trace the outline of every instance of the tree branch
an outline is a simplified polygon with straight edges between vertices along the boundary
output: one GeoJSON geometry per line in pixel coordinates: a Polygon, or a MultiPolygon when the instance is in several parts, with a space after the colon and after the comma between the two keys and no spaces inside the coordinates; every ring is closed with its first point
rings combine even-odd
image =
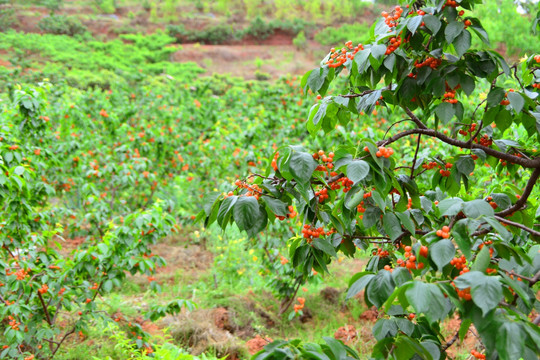
{"type": "Polygon", "coordinates": [[[531,159],[527,159],[506,153],[495,150],[489,147],[474,143],[469,146],[467,142],[451,138],[433,129],[421,128],[416,128],[401,132],[388,139],[377,142],[377,146],[384,146],[394,142],[406,136],[414,134],[421,134],[436,138],[450,145],[463,148],[479,149],[484,151],[487,154],[499,159],[502,159],[522,166],[526,168],[533,168],[535,169],[540,168],[540,158],[531,159]]]}
{"type": "Polygon", "coordinates": [[[445,351],[455,343],[459,338],[459,328],[454,335],[447,343],[443,345],[441,349],[444,351],[445,351]]]}
{"type": "Polygon", "coordinates": [[[412,164],[411,169],[410,179],[413,179],[414,175],[415,165],[416,165],[417,157],[419,150],[421,139],[421,135],[418,135],[417,144],[413,160],[412,164]]]}
{"type": "MultiPolygon", "coordinates": [[[[521,209],[525,205],[527,200],[530,195],[540,176],[540,165],[537,165],[536,169],[532,173],[524,190],[520,198],[513,206],[500,212],[496,213],[497,216],[502,217],[512,213],[521,209]]],[[[540,158],[535,159],[531,161],[539,162],[540,158]]]]}
{"type": "Polygon", "coordinates": [[[529,228],[522,224],[514,222],[498,216],[497,215],[493,216],[499,221],[506,224],[522,229],[532,234],[532,235],[540,237],[540,232],[529,228]]]}
{"type": "Polygon", "coordinates": [[[38,290],[38,298],[39,298],[46,316],[47,322],[51,327],[53,324],[50,317],[48,310],[41,294],[38,290]]]}
{"type": "Polygon", "coordinates": [[[407,107],[404,107],[405,112],[406,112],[415,124],[417,124],[418,127],[422,129],[427,129],[426,125],[407,107]]]}

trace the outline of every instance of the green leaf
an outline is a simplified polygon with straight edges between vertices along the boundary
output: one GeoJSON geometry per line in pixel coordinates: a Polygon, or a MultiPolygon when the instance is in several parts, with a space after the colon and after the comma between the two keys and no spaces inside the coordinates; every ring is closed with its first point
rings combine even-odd
{"type": "Polygon", "coordinates": [[[333,338],[327,337],[323,337],[324,340],[330,349],[335,359],[346,359],[347,357],[347,352],[345,347],[342,343],[337,340],[333,338]]]}
{"type": "Polygon", "coordinates": [[[465,30],[460,33],[455,39],[453,42],[454,47],[458,56],[459,57],[460,57],[470,48],[471,44],[471,35],[469,31],[465,29],[465,30]]]}
{"type": "Polygon", "coordinates": [[[439,104],[435,110],[435,112],[440,119],[441,119],[442,123],[446,125],[452,118],[455,114],[455,110],[452,104],[451,104],[447,102],[441,102],[443,103],[439,104]]]}
{"type": "Polygon", "coordinates": [[[469,176],[470,173],[474,171],[475,166],[475,162],[474,161],[471,157],[467,155],[468,156],[463,156],[459,157],[455,164],[458,171],[463,174],[467,176],[469,176]]]}
{"type": "Polygon", "coordinates": [[[21,176],[24,172],[25,171],[24,167],[20,166],[16,166],[14,170],[14,174],[19,175],[17,176],[21,176]]]}
{"type": "Polygon", "coordinates": [[[417,313],[423,313],[431,324],[442,319],[447,315],[447,302],[440,288],[435,284],[426,283],[419,281],[414,281],[412,286],[411,286],[406,290],[405,295],[408,301],[417,313]]]}
{"type": "Polygon", "coordinates": [[[449,198],[443,200],[439,202],[438,206],[441,216],[453,216],[457,214],[462,210],[462,206],[464,202],[461,198],[449,198]]]}
{"type": "Polygon", "coordinates": [[[366,292],[367,297],[370,302],[378,308],[382,306],[382,305],[394,291],[395,285],[392,278],[392,274],[388,271],[384,270],[378,272],[370,283],[367,287],[366,292]]]}
{"type": "Polygon", "coordinates": [[[270,209],[275,215],[282,216],[287,216],[288,212],[287,208],[287,204],[280,200],[266,196],[264,196],[263,199],[270,209]]]}
{"type": "Polygon", "coordinates": [[[525,102],[521,94],[517,92],[508,92],[507,97],[510,102],[510,104],[515,111],[516,113],[520,113],[522,110],[525,103],[525,102]]]}
{"type": "Polygon", "coordinates": [[[487,103],[488,107],[492,107],[500,105],[500,103],[504,98],[505,94],[505,90],[499,87],[494,87],[489,93],[487,97],[487,103]]]}
{"type": "Polygon", "coordinates": [[[416,16],[414,17],[409,19],[407,23],[407,29],[414,35],[416,31],[422,22],[423,21],[423,17],[421,16],[416,16]]]}
{"type": "Polygon", "coordinates": [[[403,232],[399,221],[397,217],[394,213],[386,213],[383,217],[383,224],[385,232],[387,233],[389,237],[393,240],[397,239],[403,232]]]}
{"type": "Polygon", "coordinates": [[[460,326],[459,333],[459,338],[461,343],[468,332],[470,327],[472,323],[472,320],[469,318],[463,318],[460,326]]]}
{"type": "Polygon", "coordinates": [[[522,358],[524,352],[525,338],[522,326],[518,323],[510,321],[506,321],[501,323],[497,331],[496,340],[496,347],[500,360],[513,360],[522,358]]]}
{"type": "Polygon", "coordinates": [[[347,177],[352,181],[355,183],[365,178],[369,173],[369,164],[366,162],[362,160],[356,160],[352,162],[347,166],[347,177]]]}
{"type": "Polygon", "coordinates": [[[471,267],[471,270],[476,271],[485,272],[488,267],[490,263],[491,257],[490,255],[488,246],[484,246],[477,255],[475,260],[471,267]]]}
{"type": "Polygon", "coordinates": [[[458,277],[454,280],[454,284],[460,289],[471,288],[471,294],[473,302],[481,309],[484,317],[485,317],[487,313],[496,307],[503,298],[502,286],[498,276],[488,276],[479,271],[470,271],[458,277]]]}
{"type": "Polygon", "coordinates": [[[452,43],[456,37],[457,37],[462,33],[464,29],[464,25],[462,22],[454,21],[448,24],[445,29],[445,36],[446,40],[448,43],[452,43]]]}
{"type": "Polygon", "coordinates": [[[298,152],[294,151],[291,156],[289,166],[290,171],[295,180],[296,180],[300,183],[305,184],[309,182],[314,171],[317,166],[317,164],[311,155],[307,153],[303,152],[298,152]]]}
{"type": "Polygon", "coordinates": [[[335,257],[337,256],[334,246],[327,239],[317,238],[315,239],[314,239],[312,243],[315,248],[320,250],[329,255],[335,257]]]}
{"type": "Polygon", "coordinates": [[[238,196],[229,196],[220,205],[217,217],[218,224],[223,228],[227,226],[228,221],[230,218],[231,214],[230,209],[231,211],[238,198],[238,196]]]}
{"type": "Polygon", "coordinates": [[[109,292],[112,290],[113,284],[111,280],[109,279],[103,283],[103,284],[101,288],[106,292],[108,293],[109,292]]]}
{"type": "Polygon", "coordinates": [[[496,116],[494,119],[496,125],[498,129],[502,132],[503,132],[508,128],[510,127],[513,121],[513,118],[510,112],[506,109],[500,109],[502,110],[498,111],[496,116]]]}
{"type": "Polygon", "coordinates": [[[402,213],[396,212],[395,215],[399,218],[402,225],[408,230],[410,234],[415,234],[415,226],[408,213],[402,213]]]}
{"type": "Polygon", "coordinates": [[[396,322],[390,319],[386,319],[382,318],[377,321],[373,327],[372,331],[374,336],[376,340],[380,341],[385,338],[389,336],[394,337],[398,331],[398,328],[396,322]]]}
{"type": "Polygon", "coordinates": [[[451,240],[447,239],[444,239],[437,242],[430,247],[429,255],[432,260],[437,266],[439,271],[442,271],[443,267],[447,265],[451,261],[455,254],[456,250],[451,240]]]}
{"type": "Polygon", "coordinates": [[[494,210],[486,201],[477,199],[479,200],[473,200],[465,203],[463,207],[463,211],[466,216],[470,218],[476,219],[483,215],[488,216],[494,216],[494,210]]]}
{"type": "Polygon", "coordinates": [[[441,22],[439,18],[435,16],[431,15],[428,14],[423,17],[423,21],[424,21],[426,27],[431,31],[433,35],[436,35],[441,27],[441,22]]]}
{"type": "Polygon", "coordinates": [[[386,202],[383,198],[378,191],[374,190],[376,191],[372,191],[372,198],[377,206],[381,209],[384,214],[385,212],[386,206],[386,202]]]}
{"type": "Polygon", "coordinates": [[[328,70],[327,68],[326,73],[322,68],[318,68],[311,71],[310,74],[307,79],[307,86],[315,93],[319,91],[323,85],[326,78],[327,72],[328,74],[328,70]]]}
{"type": "Polygon", "coordinates": [[[382,58],[385,55],[386,51],[386,45],[382,44],[378,44],[371,47],[371,54],[374,58],[378,60],[382,58]]]}
{"type": "Polygon", "coordinates": [[[412,278],[411,274],[409,270],[403,267],[398,267],[394,269],[392,273],[392,277],[396,286],[399,287],[407,282],[412,280],[412,278]]]}
{"type": "Polygon", "coordinates": [[[102,254],[107,254],[109,250],[109,248],[107,244],[103,243],[99,243],[98,245],[97,243],[97,246],[99,250],[102,254]]]}
{"type": "Polygon", "coordinates": [[[255,197],[242,196],[238,198],[237,202],[234,206],[233,211],[234,220],[240,230],[247,230],[252,228],[256,223],[259,216],[261,215],[259,209],[259,205],[255,197]]]}
{"type": "Polygon", "coordinates": [[[366,273],[352,284],[349,288],[346,297],[346,299],[351,299],[349,298],[353,297],[366,287],[369,283],[375,276],[374,274],[366,273]]]}

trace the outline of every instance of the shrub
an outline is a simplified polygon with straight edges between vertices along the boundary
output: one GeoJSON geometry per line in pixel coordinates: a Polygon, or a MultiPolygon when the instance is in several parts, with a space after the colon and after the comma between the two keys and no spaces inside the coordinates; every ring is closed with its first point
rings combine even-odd
{"type": "Polygon", "coordinates": [[[307,44],[307,40],[303,30],[293,39],[293,44],[297,49],[301,49],[305,47],[307,44]]]}
{"type": "Polygon", "coordinates": [[[39,28],[46,33],[54,34],[59,35],[67,35],[72,36],[85,33],[87,29],[79,20],[75,18],[70,16],[60,15],[51,15],[40,20],[38,24],[39,28]]]}
{"type": "Polygon", "coordinates": [[[254,19],[253,19],[249,25],[242,33],[243,36],[248,35],[253,37],[257,39],[265,39],[274,33],[275,25],[264,20],[258,16],[254,19]]]}
{"type": "Polygon", "coordinates": [[[0,7],[0,31],[5,31],[11,28],[11,27],[16,21],[15,12],[13,8],[9,7],[0,7]]]}
{"type": "Polygon", "coordinates": [[[359,43],[363,43],[369,39],[369,26],[361,23],[356,23],[354,24],[346,24],[341,26],[337,28],[333,27],[328,27],[319,32],[315,36],[315,40],[321,44],[325,45],[332,46],[343,43],[349,40],[353,41],[355,44],[359,43]]]}

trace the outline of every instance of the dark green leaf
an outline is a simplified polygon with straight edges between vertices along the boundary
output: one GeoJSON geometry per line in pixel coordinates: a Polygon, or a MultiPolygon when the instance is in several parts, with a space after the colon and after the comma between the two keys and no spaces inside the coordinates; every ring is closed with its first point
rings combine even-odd
{"type": "Polygon", "coordinates": [[[474,200],[467,202],[463,205],[463,211],[466,216],[470,218],[476,219],[483,215],[488,216],[494,216],[494,210],[486,201],[477,199],[479,200],[474,200]]]}
{"type": "Polygon", "coordinates": [[[307,153],[294,151],[291,156],[289,167],[291,173],[295,180],[296,180],[300,183],[305,184],[310,180],[314,170],[317,166],[317,164],[311,155],[307,153]]]}
{"type": "Polygon", "coordinates": [[[437,242],[430,247],[429,255],[432,260],[437,266],[439,271],[442,271],[443,267],[447,265],[451,261],[454,256],[456,251],[454,246],[451,240],[447,239],[444,239],[437,242]]]}
{"type": "Polygon", "coordinates": [[[406,290],[405,295],[407,299],[417,313],[423,313],[430,323],[442,320],[447,315],[447,306],[445,296],[436,284],[431,284],[418,281],[414,281],[412,286],[411,286],[406,290]]]}
{"type": "Polygon", "coordinates": [[[256,224],[258,216],[260,216],[259,205],[255,197],[241,196],[243,197],[239,197],[234,206],[233,211],[234,220],[238,227],[242,230],[247,230],[252,228],[256,224]]]}
{"type": "Polygon", "coordinates": [[[366,162],[362,160],[356,160],[352,162],[347,166],[347,177],[352,181],[355,183],[365,178],[369,173],[369,164],[366,162]]]}

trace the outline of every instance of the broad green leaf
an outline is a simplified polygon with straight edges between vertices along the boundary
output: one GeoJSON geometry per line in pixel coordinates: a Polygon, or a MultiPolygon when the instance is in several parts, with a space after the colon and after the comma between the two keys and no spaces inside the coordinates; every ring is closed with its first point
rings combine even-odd
{"type": "Polygon", "coordinates": [[[240,196],[234,205],[233,212],[234,221],[241,230],[247,230],[252,228],[256,224],[258,216],[260,216],[259,205],[255,197],[249,196],[240,196]]]}
{"type": "Polygon", "coordinates": [[[429,250],[429,256],[436,265],[439,271],[442,271],[443,267],[447,265],[451,261],[455,254],[456,250],[451,240],[447,239],[442,239],[431,246],[429,250]]]}
{"type": "Polygon", "coordinates": [[[287,216],[288,212],[287,208],[287,204],[280,200],[266,196],[264,196],[263,199],[270,209],[275,215],[282,216],[287,216]]]}
{"type": "Polygon", "coordinates": [[[392,274],[388,271],[384,270],[378,272],[373,279],[369,284],[366,289],[366,294],[368,299],[371,303],[379,308],[388,298],[393,293],[395,286],[394,281],[393,283],[392,274]]]}
{"type": "Polygon", "coordinates": [[[408,230],[410,234],[415,234],[415,226],[408,213],[402,213],[396,212],[395,214],[399,219],[402,225],[408,230]]]}
{"type": "Polygon", "coordinates": [[[362,160],[354,160],[354,161],[350,163],[347,167],[347,177],[352,181],[355,183],[365,178],[369,173],[369,164],[366,162],[362,160]]]}
{"type": "Polygon", "coordinates": [[[229,196],[222,202],[219,208],[217,219],[218,223],[222,228],[226,227],[231,215],[231,211],[233,208],[238,199],[238,196],[229,196]]]}
{"type": "Polygon", "coordinates": [[[462,22],[457,21],[453,21],[448,24],[445,29],[445,36],[446,40],[448,43],[452,43],[456,37],[457,37],[463,32],[464,28],[464,26],[462,22]]]}
{"type": "Polygon", "coordinates": [[[311,155],[304,152],[300,152],[294,151],[291,156],[289,166],[290,171],[295,180],[296,180],[300,183],[305,184],[310,180],[312,175],[314,171],[317,166],[317,164],[311,155]]]}
{"type": "Polygon", "coordinates": [[[394,240],[398,238],[403,232],[398,218],[397,217],[394,213],[386,213],[383,217],[383,224],[385,231],[391,239],[392,240],[394,240]]]}
{"type": "Polygon", "coordinates": [[[477,199],[479,200],[474,200],[467,202],[463,205],[463,211],[466,216],[470,218],[476,219],[482,216],[494,216],[494,210],[486,201],[477,199]]]}
{"type": "Polygon", "coordinates": [[[462,206],[464,202],[461,198],[449,198],[443,200],[439,202],[438,206],[441,216],[453,216],[457,214],[462,210],[462,206]]]}
{"type": "Polygon", "coordinates": [[[489,252],[489,248],[486,246],[484,246],[477,255],[475,260],[471,267],[471,270],[476,271],[485,272],[488,267],[490,263],[491,257],[489,252]]]}
{"type": "Polygon", "coordinates": [[[423,17],[424,22],[426,27],[431,31],[433,35],[437,34],[441,26],[441,22],[439,18],[435,16],[428,14],[423,17]]]}
{"type": "Polygon", "coordinates": [[[460,57],[470,48],[471,44],[471,35],[469,31],[465,29],[454,39],[453,44],[457,54],[459,58],[460,57]]]}
{"type": "Polygon", "coordinates": [[[366,273],[350,286],[347,292],[346,299],[353,297],[366,287],[375,276],[374,274],[366,273]]]}
{"type": "Polygon", "coordinates": [[[447,102],[441,102],[443,103],[439,104],[435,110],[435,112],[442,122],[445,125],[450,122],[450,121],[455,114],[455,110],[453,105],[447,102]]]}
{"type": "Polygon", "coordinates": [[[510,104],[515,111],[516,113],[520,113],[524,106],[525,102],[522,95],[520,93],[516,92],[512,92],[508,91],[507,97],[510,102],[510,104]]]}
{"type": "Polygon", "coordinates": [[[337,256],[335,249],[332,245],[328,239],[324,238],[315,238],[312,243],[315,248],[320,250],[329,255],[335,257],[337,256]]]}
{"type": "Polygon", "coordinates": [[[522,327],[519,323],[508,320],[502,323],[500,327],[498,328],[496,338],[496,348],[501,360],[509,360],[520,359],[523,355],[525,343],[525,336],[522,327]]]}
{"type": "Polygon", "coordinates": [[[440,288],[435,284],[426,283],[419,281],[414,281],[412,286],[411,286],[406,290],[405,295],[407,299],[417,313],[423,313],[430,323],[442,320],[447,315],[447,302],[440,288]]]}

